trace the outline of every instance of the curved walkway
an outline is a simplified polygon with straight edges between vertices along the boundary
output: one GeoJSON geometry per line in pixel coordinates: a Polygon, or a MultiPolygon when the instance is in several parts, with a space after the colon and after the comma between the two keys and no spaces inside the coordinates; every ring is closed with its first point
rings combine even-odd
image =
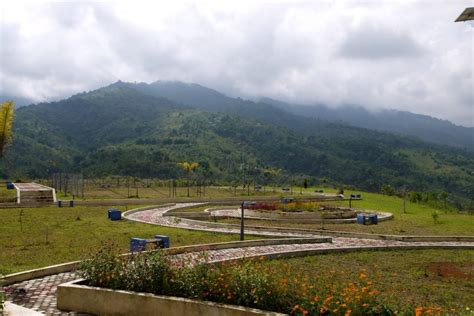
{"type": "MultiPolygon", "coordinates": [[[[391,249],[434,248],[465,248],[474,249],[474,242],[405,242],[392,240],[334,237],[331,242],[321,243],[291,243],[272,245],[206,250],[208,260],[216,262],[258,256],[275,257],[287,255],[306,255],[334,251],[348,251],[368,249],[391,249]]],[[[21,282],[5,287],[8,301],[30,309],[51,315],[78,315],[75,313],[65,313],[56,309],[56,290],[58,285],[78,278],[74,272],[66,272],[21,282]]],[[[123,216],[131,220],[152,224],[187,229],[209,231],[223,233],[239,233],[237,228],[221,224],[201,222],[192,220],[185,220],[171,216],[162,216],[167,212],[174,209],[197,205],[201,203],[182,203],[171,206],[167,206],[138,211],[129,211],[123,216]]],[[[316,233],[306,232],[277,232],[257,230],[246,230],[246,234],[282,237],[322,237],[316,233]]],[[[174,255],[200,259],[202,251],[174,255]]]]}

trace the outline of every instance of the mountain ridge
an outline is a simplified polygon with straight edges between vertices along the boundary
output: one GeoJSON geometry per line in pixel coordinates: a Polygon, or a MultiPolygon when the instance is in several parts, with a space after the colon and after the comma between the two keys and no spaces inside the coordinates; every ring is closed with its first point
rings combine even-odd
{"type": "Polygon", "coordinates": [[[48,177],[51,172],[82,172],[88,177],[100,177],[110,175],[124,175],[167,178],[181,176],[177,163],[183,161],[197,161],[204,167],[207,179],[236,181],[242,177],[242,156],[248,168],[245,172],[259,182],[267,181],[263,172],[267,168],[282,169],[284,174],[319,179],[326,178],[335,183],[347,184],[374,191],[387,183],[397,187],[404,185],[414,189],[444,190],[466,197],[474,193],[474,154],[450,147],[430,144],[406,137],[298,116],[261,103],[256,111],[251,101],[238,101],[231,112],[208,111],[138,91],[121,82],[56,102],[32,105],[18,109],[15,127],[15,139],[9,155],[14,164],[13,170],[1,169],[3,176],[24,175],[31,177],[48,177]],[[239,115],[232,113],[242,106],[250,112],[239,115]]]}

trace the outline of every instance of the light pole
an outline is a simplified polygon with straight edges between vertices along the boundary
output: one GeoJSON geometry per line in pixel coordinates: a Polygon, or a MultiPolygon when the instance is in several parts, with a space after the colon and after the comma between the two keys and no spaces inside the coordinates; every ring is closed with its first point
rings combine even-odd
{"type": "Polygon", "coordinates": [[[244,239],[244,211],[245,201],[243,201],[241,205],[241,214],[240,231],[240,241],[243,241],[244,239]]]}

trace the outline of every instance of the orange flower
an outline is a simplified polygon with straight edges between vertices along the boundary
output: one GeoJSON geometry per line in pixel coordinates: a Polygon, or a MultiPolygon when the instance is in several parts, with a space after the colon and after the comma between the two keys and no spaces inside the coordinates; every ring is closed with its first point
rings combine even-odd
{"type": "Polygon", "coordinates": [[[349,309],[345,312],[345,316],[350,316],[352,312],[352,311],[353,310],[349,309]]]}
{"type": "Polygon", "coordinates": [[[421,316],[423,313],[424,312],[424,308],[420,307],[417,307],[415,310],[415,316],[421,316]]]}

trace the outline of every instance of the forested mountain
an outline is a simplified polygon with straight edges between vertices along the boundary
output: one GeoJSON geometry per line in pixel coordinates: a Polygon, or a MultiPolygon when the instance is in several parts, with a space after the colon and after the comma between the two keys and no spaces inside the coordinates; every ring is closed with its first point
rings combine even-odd
{"type": "Polygon", "coordinates": [[[190,84],[179,82],[157,81],[150,84],[141,83],[137,84],[119,83],[151,95],[164,97],[179,103],[188,104],[196,108],[217,112],[222,112],[248,116],[266,120],[271,123],[279,122],[291,128],[309,128],[305,124],[301,125],[301,117],[309,117],[329,122],[342,123],[357,127],[386,131],[408,136],[416,137],[424,141],[467,149],[474,153],[474,129],[455,125],[448,121],[404,111],[390,110],[382,110],[375,112],[371,112],[360,106],[347,105],[337,108],[332,108],[322,105],[306,106],[290,104],[268,98],[264,98],[257,102],[228,97],[216,91],[197,84],[190,84]]]}
{"type": "Polygon", "coordinates": [[[9,166],[2,166],[3,176],[18,177],[25,175],[31,177],[47,177],[53,172],[83,172],[88,178],[109,175],[125,175],[168,178],[181,176],[177,163],[183,161],[196,161],[200,163],[199,173],[208,179],[232,181],[244,177],[260,182],[268,180],[263,170],[270,167],[283,169],[282,174],[308,177],[314,181],[324,179],[369,190],[379,190],[382,184],[390,184],[397,188],[406,185],[409,189],[424,190],[443,190],[470,198],[474,191],[474,154],[462,150],[430,144],[409,138],[295,115],[271,105],[229,98],[218,94],[204,102],[193,99],[192,94],[176,93],[175,102],[169,99],[172,95],[158,92],[146,86],[119,82],[91,92],[79,94],[61,101],[28,106],[18,109],[15,125],[15,140],[8,154],[9,166]],[[227,107],[220,102],[230,102],[227,107]]]}
{"type": "Polygon", "coordinates": [[[415,114],[407,111],[389,110],[369,111],[361,106],[347,105],[336,108],[332,108],[322,105],[305,106],[303,105],[294,105],[279,101],[267,98],[263,98],[261,102],[270,104],[299,115],[321,119],[333,122],[342,122],[353,126],[379,130],[392,132],[402,135],[415,136],[424,141],[464,148],[474,152],[474,127],[466,127],[456,125],[446,120],[442,120],[425,115],[415,114]]]}

